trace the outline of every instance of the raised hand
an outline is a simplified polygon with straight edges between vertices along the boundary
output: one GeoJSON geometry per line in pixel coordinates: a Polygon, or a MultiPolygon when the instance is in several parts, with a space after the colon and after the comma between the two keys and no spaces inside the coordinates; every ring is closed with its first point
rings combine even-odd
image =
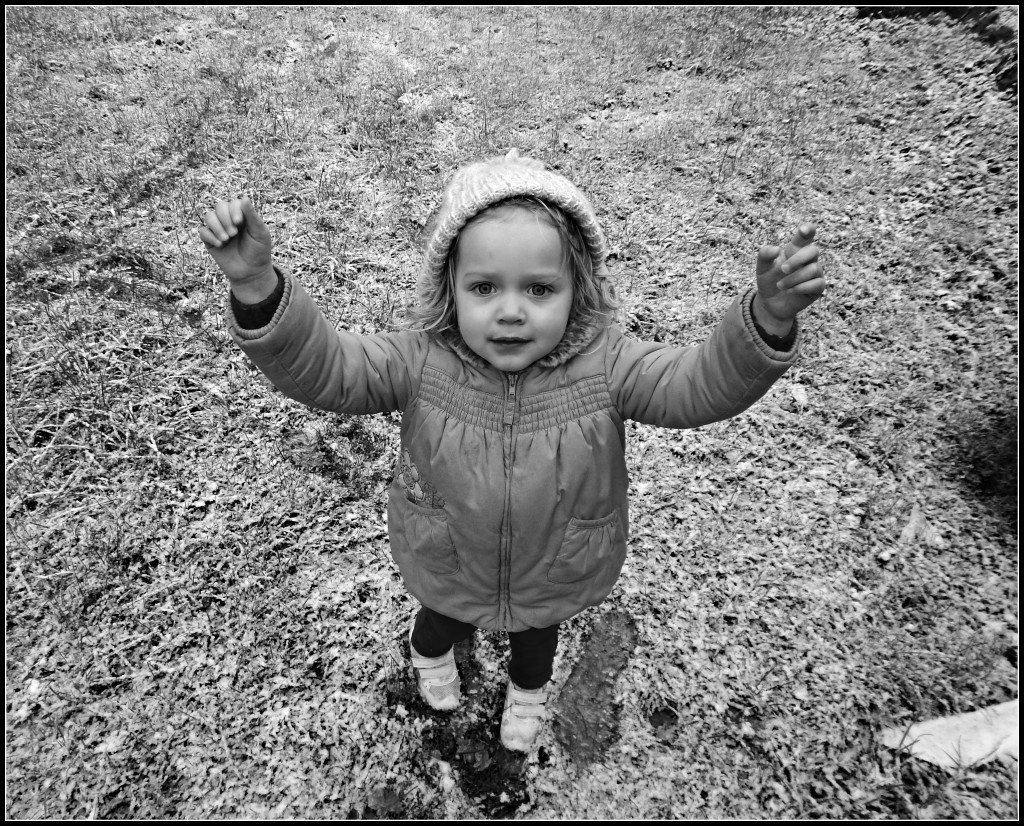
{"type": "Polygon", "coordinates": [[[754,306],[758,321],[770,332],[778,334],[787,332],[796,316],[825,293],[826,286],[817,245],[813,243],[816,230],[811,224],[801,224],[790,241],[783,247],[765,245],[759,250],[756,268],[757,287],[758,291],[754,306]]]}
{"type": "Polygon", "coordinates": [[[278,283],[272,260],[272,240],[266,225],[248,197],[227,201],[219,200],[213,209],[206,213],[204,226],[200,227],[199,234],[208,252],[228,279],[232,291],[239,300],[248,303],[257,303],[271,294],[278,283]]]}

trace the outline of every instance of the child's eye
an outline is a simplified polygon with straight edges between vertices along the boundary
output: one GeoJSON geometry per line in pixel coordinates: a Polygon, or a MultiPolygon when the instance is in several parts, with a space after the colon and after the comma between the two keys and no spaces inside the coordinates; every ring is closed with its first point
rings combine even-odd
{"type": "Polygon", "coordinates": [[[471,290],[481,296],[488,296],[492,294],[494,290],[493,284],[483,283],[472,286],[471,290]]]}
{"type": "Polygon", "coordinates": [[[550,293],[551,289],[549,286],[541,284],[530,285],[527,292],[534,297],[543,297],[550,293]]]}

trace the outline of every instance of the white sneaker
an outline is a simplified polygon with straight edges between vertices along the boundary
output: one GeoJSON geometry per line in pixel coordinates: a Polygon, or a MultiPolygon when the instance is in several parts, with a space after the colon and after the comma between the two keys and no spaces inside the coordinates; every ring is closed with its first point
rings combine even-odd
{"type": "Polygon", "coordinates": [[[507,687],[505,703],[501,721],[500,738],[503,745],[510,750],[528,752],[536,739],[545,710],[545,706],[548,696],[547,686],[534,690],[525,690],[518,687],[510,680],[507,687]]]}
{"type": "Polygon", "coordinates": [[[454,647],[444,655],[432,658],[421,656],[412,645],[412,629],[410,629],[410,650],[412,663],[417,673],[417,681],[420,694],[430,707],[436,710],[449,711],[457,708],[461,701],[460,680],[454,657],[454,647]]]}

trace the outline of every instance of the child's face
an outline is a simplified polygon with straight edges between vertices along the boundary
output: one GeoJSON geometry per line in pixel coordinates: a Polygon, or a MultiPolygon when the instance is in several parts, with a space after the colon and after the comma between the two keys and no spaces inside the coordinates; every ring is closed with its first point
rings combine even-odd
{"type": "Polygon", "coordinates": [[[459,241],[455,271],[455,302],[460,333],[467,345],[477,354],[499,370],[513,372],[524,369],[553,350],[561,340],[567,325],[573,298],[572,281],[563,261],[561,240],[557,230],[538,215],[520,207],[508,207],[467,226],[459,241]]]}

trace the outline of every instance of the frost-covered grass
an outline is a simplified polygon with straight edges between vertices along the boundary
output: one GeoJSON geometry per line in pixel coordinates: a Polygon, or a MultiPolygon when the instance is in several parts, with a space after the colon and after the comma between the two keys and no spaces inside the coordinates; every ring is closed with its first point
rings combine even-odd
{"type": "Polygon", "coordinates": [[[1013,818],[1017,809],[1016,764],[943,771],[880,745],[882,728],[982,707],[1017,696],[1017,101],[993,81],[1003,51],[946,17],[858,21],[850,8],[142,7],[18,7],[7,10],[7,327],[6,810],[8,818],[475,818],[1013,818]],[[466,711],[445,723],[411,698],[403,640],[413,606],[388,555],[383,507],[398,431],[393,417],[326,417],[277,396],[226,338],[220,314],[225,287],[196,236],[201,214],[216,198],[251,192],[275,234],[278,261],[296,273],[332,319],[362,332],[400,325],[417,265],[419,233],[444,180],[459,163],[515,146],[556,166],[589,192],[606,227],[625,304],[622,322],[634,335],[685,344],[702,340],[733,296],[751,282],[756,246],[786,236],[801,219],[816,222],[832,289],[805,317],[803,360],[749,413],[685,434],[629,425],[633,525],[628,566],[608,603],[566,624],[555,679],[573,700],[573,673],[597,638],[613,646],[622,628],[633,629],[610,688],[596,692],[595,718],[616,720],[617,736],[591,761],[552,725],[528,760],[512,760],[494,744],[494,707],[502,690],[502,639],[486,634],[460,656],[475,693],[466,711]]]}

